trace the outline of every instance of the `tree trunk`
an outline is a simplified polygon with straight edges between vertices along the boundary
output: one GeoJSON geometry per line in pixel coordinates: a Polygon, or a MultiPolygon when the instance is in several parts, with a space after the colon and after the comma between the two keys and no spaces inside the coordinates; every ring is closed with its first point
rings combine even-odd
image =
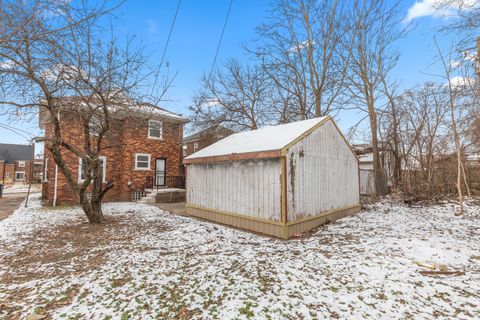
{"type": "Polygon", "coordinates": [[[94,201],[92,198],[91,200],[87,200],[83,202],[82,203],[82,208],[86,215],[91,225],[92,224],[98,224],[104,222],[104,218],[100,201],[94,201]]]}
{"type": "Polygon", "coordinates": [[[101,199],[99,200],[94,194],[90,197],[85,196],[87,195],[86,190],[80,190],[80,204],[88,219],[90,224],[98,224],[104,222],[104,216],[103,216],[101,199]]]}
{"type": "Polygon", "coordinates": [[[370,95],[367,100],[368,102],[368,109],[372,139],[373,166],[374,171],[375,187],[375,196],[381,196],[385,195],[383,173],[382,166],[381,166],[379,150],[378,142],[377,121],[373,99],[370,95]]]}

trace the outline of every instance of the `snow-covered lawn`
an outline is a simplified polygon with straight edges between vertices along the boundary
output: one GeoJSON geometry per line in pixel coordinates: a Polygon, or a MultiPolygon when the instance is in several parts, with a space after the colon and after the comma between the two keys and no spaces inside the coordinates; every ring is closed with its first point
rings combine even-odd
{"type": "Polygon", "coordinates": [[[322,227],[309,236],[287,241],[279,240],[163,212],[154,206],[131,203],[106,204],[103,209],[111,222],[101,226],[89,226],[80,210],[75,207],[42,209],[37,197],[28,209],[20,208],[8,218],[0,222],[0,319],[18,319],[32,313],[45,314],[54,319],[231,319],[235,318],[278,319],[368,318],[373,319],[470,319],[480,318],[480,208],[471,201],[463,218],[454,216],[454,204],[413,208],[384,202],[358,214],[322,227]],[[425,276],[418,272],[426,269],[414,264],[414,260],[446,264],[449,270],[465,271],[464,275],[425,276]]]}
{"type": "MultiPolygon", "coordinates": [[[[27,184],[13,184],[11,185],[5,185],[4,188],[3,192],[4,194],[23,193],[27,193],[29,185],[27,184]]],[[[32,183],[30,192],[37,192],[41,191],[41,184],[33,184],[32,183]]]]}

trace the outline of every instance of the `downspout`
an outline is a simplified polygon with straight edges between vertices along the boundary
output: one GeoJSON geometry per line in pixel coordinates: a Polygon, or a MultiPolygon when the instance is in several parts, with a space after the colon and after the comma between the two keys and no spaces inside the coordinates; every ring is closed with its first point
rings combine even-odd
{"type": "MultiPolygon", "coordinates": [[[[53,207],[56,207],[57,202],[57,198],[58,180],[58,166],[59,165],[55,164],[55,169],[54,186],[54,192],[53,203],[53,207]]],[[[58,111],[57,117],[60,125],[60,111],[58,111]]]]}
{"type": "Polygon", "coordinates": [[[55,169],[54,186],[54,190],[53,203],[53,207],[56,207],[57,201],[57,196],[58,178],[58,166],[59,165],[55,164],[55,169]]]}

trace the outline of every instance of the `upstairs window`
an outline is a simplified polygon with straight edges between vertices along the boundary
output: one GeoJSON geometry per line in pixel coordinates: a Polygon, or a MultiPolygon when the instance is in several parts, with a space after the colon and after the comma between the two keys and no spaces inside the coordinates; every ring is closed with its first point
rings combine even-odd
{"type": "Polygon", "coordinates": [[[183,157],[186,157],[187,155],[187,146],[185,145],[182,147],[183,151],[183,157]]]}
{"type": "Polygon", "coordinates": [[[194,143],[193,148],[193,152],[196,152],[197,151],[199,147],[198,143],[194,143]]]}
{"type": "Polygon", "coordinates": [[[161,121],[153,120],[149,120],[148,123],[148,138],[155,139],[163,139],[163,125],[161,121]]]}
{"type": "Polygon", "coordinates": [[[18,161],[18,167],[25,167],[25,161],[18,161]]]}
{"type": "Polygon", "coordinates": [[[135,169],[138,170],[150,170],[150,154],[135,154],[135,169]]]}

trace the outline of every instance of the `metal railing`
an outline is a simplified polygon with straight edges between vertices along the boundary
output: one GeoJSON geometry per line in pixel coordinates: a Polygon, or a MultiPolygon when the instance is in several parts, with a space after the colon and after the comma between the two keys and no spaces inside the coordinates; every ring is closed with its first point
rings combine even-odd
{"type": "Polygon", "coordinates": [[[145,185],[145,189],[154,189],[158,190],[168,188],[173,188],[184,189],[185,187],[185,177],[183,176],[165,176],[156,174],[155,176],[150,176],[146,177],[145,185]]]}

